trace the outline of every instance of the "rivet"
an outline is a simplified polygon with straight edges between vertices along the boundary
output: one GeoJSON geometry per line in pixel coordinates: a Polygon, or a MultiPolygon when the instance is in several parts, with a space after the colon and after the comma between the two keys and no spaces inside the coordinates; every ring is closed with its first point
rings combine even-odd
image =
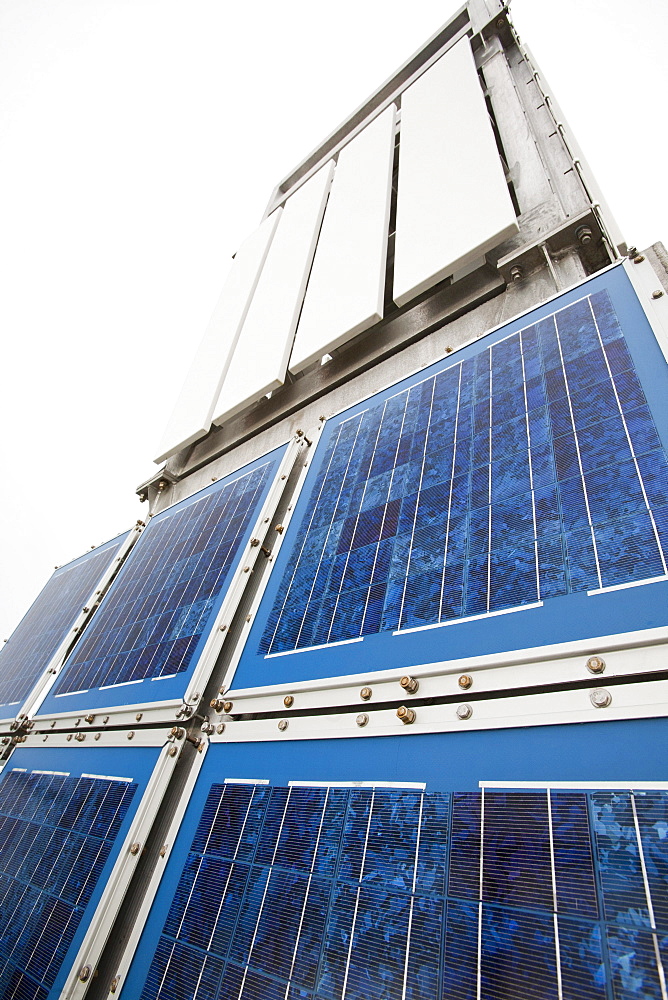
{"type": "Polygon", "coordinates": [[[143,714],[142,712],[138,712],[135,717],[137,722],[141,721],[143,714]]]}
{"type": "Polygon", "coordinates": [[[367,725],[369,721],[369,715],[366,713],[360,713],[356,718],[356,723],[358,727],[363,727],[367,725]]]}
{"type": "Polygon", "coordinates": [[[468,690],[473,684],[473,680],[471,676],[467,674],[462,674],[458,679],[458,683],[460,688],[468,690]]]}
{"type": "Polygon", "coordinates": [[[233,707],[233,702],[228,700],[224,702],[223,706],[223,710],[225,714],[229,714],[232,711],[233,707]]]}
{"type": "Polygon", "coordinates": [[[457,707],[456,714],[458,719],[463,720],[469,719],[473,713],[472,707],[467,704],[463,704],[457,707]]]}
{"type": "Polygon", "coordinates": [[[589,671],[594,674],[599,674],[604,672],[606,664],[604,660],[596,655],[591,657],[586,661],[586,666],[589,671]]]}
{"type": "Polygon", "coordinates": [[[90,978],[91,972],[91,966],[85,966],[80,969],[79,975],[79,980],[82,982],[86,982],[90,978]]]}
{"type": "Polygon", "coordinates": [[[130,846],[129,851],[131,855],[135,856],[140,852],[141,846],[137,841],[130,846]]]}
{"type": "Polygon", "coordinates": [[[69,733],[68,735],[67,733],[66,739],[67,741],[71,741],[73,737],[73,734],[69,733]]]}
{"type": "Polygon", "coordinates": [[[664,292],[660,289],[657,289],[652,292],[652,299],[657,299],[663,296],[664,292]]]}
{"type": "Polygon", "coordinates": [[[400,686],[408,693],[414,693],[418,690],[419,682],[414,678],[408,675],[406,675],[400,678],[400,686]]]}
{"type": "Polygon", "coordinates": [[[416,718],[416,714],[414,710],[404,706],[400,706],[396,711],[396,716],[400,719],[403,724],[408,725],[413,723],[416,718]]]}
{"type": "Polygon", "coordinates": [[[372,696],[372,691],[371,687],[365,686],[360,691],[360,696],[362,700],[369,700],[372,696]]]}
{"type": "Polygon", "coordinates": [[[294,703],[294,697],[291,695],[286,695],[283,700],[283,703],[286,708],[291,708],[294,703]]]}
{"type": "Polygon", "coordinates": [[[94,740],[98,741],[101,737],[101,732],[100,734],[99,732],[94,735],[94,740]]]}
{"type": "Polygon", "coordinates": [[[604,708],[610,706],[612,699],[611,695],[606,689],[594,689],[590,694],[590,700],[593,706],[597,708],[604,708]]]}
{"type": "Polygon", "coordinates": [[[129,733],[128,731],[127,738],[128,740],[132,740],[133,739],[135,734],[134,731],[130,731],[129,733]]]}
{"type": "Polygon", "coordinates": [[[168,756],[172,757],[176,756],[178,752],[178,748],[175,746],[171,746],[168,752],[168,756]]]}
{"type": "Polygon", "coordinates": [[[217,735],[218,734],[222,734],[225,730],[225,724],[223,723],[219,723],[216,728],[217,735]]]}
{"type": "Polygon", "coordinates": [[[287,730],[289,724],[287,719],[281,719],[278,723],[278,727],[279,731],[283,732],[287,730]]]}

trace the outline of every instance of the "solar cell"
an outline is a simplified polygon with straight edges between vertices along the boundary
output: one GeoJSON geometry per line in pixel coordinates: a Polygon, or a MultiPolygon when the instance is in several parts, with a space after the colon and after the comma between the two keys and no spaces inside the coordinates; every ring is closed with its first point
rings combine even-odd
{"type": "Polygon", "coordinates": [[[666,932],[657,865],[668,806],[668,793],[536,791],[445,793],[403,789],[213,784],[210,788],[147,976],[144,965],[142,1000],[239,1000],[258,997],[369,998],[487,998],[626,998],[630,974],[639,993],[659,995],[658,937],[666,932]],[[647,890],[636,877],[643,864],[657,876],[647,890]],[[661,914],[651,926],[646,922],[649,911],[661,914]]]}
{"type": "Polygon", "coordinates": [[[121,535],[56,570],[8,641],[0,651],[0,714],[4,706],[15,714],[73,626],[76,619],[93,594],[98,583],[116,555],[127,536],[121,535]]]}
{"type": "MultiPolygon", "coordinates": [[[[128,703],[128,692],[108,689],[144,681],[179,677],[195,664],[243,548],[270,487],[283,449],[269,455],[153,517],[121,570],[100,609],[82,639],[67,660],[60,681],[45,704],[62,711],[66,706],[66,697],[96,689],[97,701],[88,694],[90,704],[128,703]]],[[[153,686],[134,696],[134,700],[150,701],[166,697],[164,685],[153,686]]],[[[178,696],[184,695],[182,682],[178,696]]]]}
{"type": "Polygon", "coordinates": [[[0,996],[25,1000],[44,1000],[48,997],[108,859],[138,786],[132,779],[15,768],[6,770],[0,779],[0,910],[4,915],[0,953],[0,996]]]}
{"type": "Polygon", "coordinates": [[[668,464],[607,289],[601,288],[486,347],[482,345],[445,369],[412,379],[329,422],[313,471],[308,497],[259,642],[259,654],[269,656],[358,638],[385,631],[404,632],[538,604],[554,597],[621,586],[667,575],[668,464]]]}

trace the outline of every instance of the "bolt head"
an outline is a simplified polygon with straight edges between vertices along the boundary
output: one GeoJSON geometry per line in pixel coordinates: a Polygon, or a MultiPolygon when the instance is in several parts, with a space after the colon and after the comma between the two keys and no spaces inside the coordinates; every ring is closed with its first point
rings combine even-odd
{"type": "Polygon", "coordinates": [[[599,674],[604,672],[606,665],[604,659],[596,655],[589,657],[585,665],[589,671],[594,674],[599,674]]]}
{"type": "Polygon", "coordinates": [[[467,674],[462,674],[458,679],[458,683],[460,688],[468,690],[473,684],[473,680],[471,676],[467,674]]]}
{"type": "Polygon", "coordinates": [[[233,702],[231,701],[225,701],[223,707],[223,711],[226,713],[224,714],[228,714],[232,711],[233,707],[233,702]]]}
{"type": "Polygon", "coordinates": [[[664,294],[663,290],[659,289],[657,289],[652,292],[652,299],[658,299],[664,295],[664,294]]]}
{"type": "Polygon", "coordinates": [[[135,735],[134,731],[130,731],[127,735],[127,739],[130,740],[134,739],[134,735],[135,735]]]}
{"type": "Polygon", "coordinates": [[[356,723],[358,727],[363,727],[367,725],[369,721],[369,717],[367,713],[360,713],[356,718],[356,723]]]}
{"type": "Polygon", "coordinates": [[[283,703],[286,708],[291,708],[294,703],[294,697],[291,695],[286,695],[283,700],[283,703]]]}
{"type": "Polygon", "coordinates": [[[597,708],[604,708],[609,706],[612,701],[612,697],[609,691],[602,689],[594,689],[590,694],[590,700],[593,706],[597,708]]]}
{"type": "Polygon", "coordinates": [[[283,732],[287,730],[288,726],[288,720],[284,719],[280,719],[278,723],[278,727],[279,731],[283,732]]]}
{"type": "Polygon", "coordinates": [[[372,691],[371,687],[365,686],[360,691],[360,696],[362,700],[369,700],[372,696],[372,691]]]}
{"type": "Polygon", "coordinates": [[[467,704],[463,704],[457,707],[456,712],[457,718],[461,720],[465,720],[469,719],[473,715],[473,711],[471,706],[467,704]]]}

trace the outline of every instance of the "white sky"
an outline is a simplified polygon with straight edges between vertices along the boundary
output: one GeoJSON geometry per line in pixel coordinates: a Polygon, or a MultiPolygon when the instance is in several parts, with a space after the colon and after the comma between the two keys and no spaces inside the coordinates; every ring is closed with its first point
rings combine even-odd
{"type": "MultiPolygon", "coordinates": [[[[2,354],[0,406],[0,640],[9,634],[56,566],[130,526],[147,511],[135,497],[134,488],[157,469],[152,463],[173,401],[218,297],[234,251],[259,222],[274,185],[451,16],[458,3],[340,0],[334,5],[301,0],[236,4],[212,0],[2,0],[0,7],[0,331],[2,354]]],[[[514,25],[535,55],[627,239],[641,247],[668,237],[665,189],[666,136],[665,111],[668,6],[664,0],[513,0],[514,25]]]]}

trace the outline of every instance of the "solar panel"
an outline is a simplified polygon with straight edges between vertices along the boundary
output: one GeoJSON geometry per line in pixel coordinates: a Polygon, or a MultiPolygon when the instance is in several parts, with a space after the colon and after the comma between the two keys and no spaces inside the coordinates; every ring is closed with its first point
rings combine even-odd
{"type": "MultiPolygon", "coordinates": [[[[0,779],[0,910],[5,916],[1,933],[0,964],[0,996],[25,1000],[47,1000],[61,971],[67,972],[65,960],[103,873],[107,871],[123,822],[135,798],[139,784],[130,777],[112,777],[76,772],[32,770],[15,767],[5,770],[0,779]]],[[[127,754],[124,760],[126,766],[131,763],[127,754]]]]}
{"type": "Polygon", "coordinates": [[[57,569],[17,627],[9,640],[0,651],[0,714],[4,706],[15,714],[73,626],[75,620],[94,593],[96,586],[116,555],[127,536],[120,535],[68,564],[57,569]]]}
{"type": "Polygon", "coordinates": [[[404,669],[410,664],[457,657],[579,638],[618,630],[621,615],[628,629],[664,624],[668,549],[668,462],[660,434],[668,433],[659,382],[660,350],[624,272],[617,268],[461,350],[456,357],[431,366],[327,421],[274,571],[235,675],[235,687],[369,671],[377,664],[404,669]],[[663,581],[643,594],[625,588],[653,581],[663,581]]]}
{"type": "Polygon", "coordinates": [[[658,879],[647,890],[625,875],[641,865],[657,874],[664,862],[668,793],[537,791],[446,793],[393,788],[292,787],[213,783],[199,810],[196,832],[179,856],[180,876],[165,920],[163,906],[148,965],[145,950],[131,971],[126,988],[143,1000],[246,1000],[273,997],[430,999],[494,998],[570,998],[582,1000],[661,995],[657,938],[668,930],[658,879]]]}
{"type": "Polygon", "coordinates": [[[63,711],[71,705],[127,704],[129,700],[153,701],[172,696],[183,697],[186,682],[182,678],[195,664],[243,548],[269,490],[284,449],[280,449],[153,517],[123,566],[93,622],[66,662],[61,679],[42,709],[63,711]],[[150,685],[130,694],[125,686],[160,679],[166,683],[150,685]],[[65,696],[81,696],[76,700],[65,696]]]}

